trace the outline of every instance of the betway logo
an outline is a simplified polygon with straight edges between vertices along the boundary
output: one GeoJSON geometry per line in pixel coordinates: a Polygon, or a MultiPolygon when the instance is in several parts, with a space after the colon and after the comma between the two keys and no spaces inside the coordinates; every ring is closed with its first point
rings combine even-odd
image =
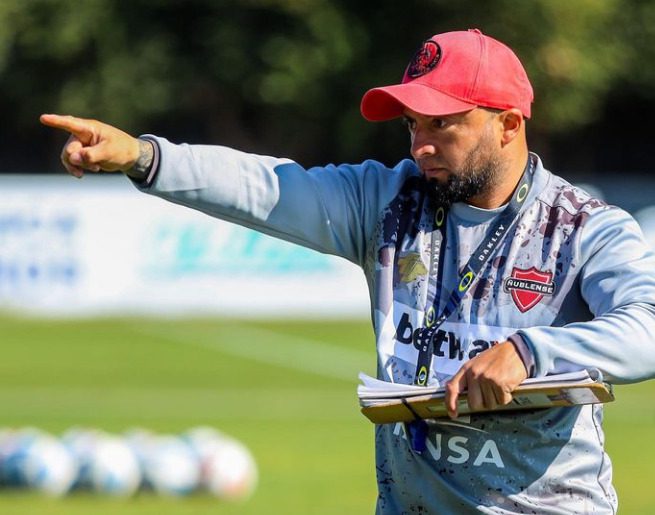
{"type": "MultiPolygon", "coordinates": [[[[482,339],[476,339],[472,341],[466,354],[462,346],[462,342],[454,332],[440,329],[435,332],[434,340],[433,355],[439,357],[461,361],[472,358],[499,342],[494,340],[490,341],[482,339]]],[[[410,315],[404,312],[396,327],[395,339],[399,342],[408,345],[413,344],[418,351],[418,345],[414,342],[413,335],[415,329],[410,320],[410,315]]]]}

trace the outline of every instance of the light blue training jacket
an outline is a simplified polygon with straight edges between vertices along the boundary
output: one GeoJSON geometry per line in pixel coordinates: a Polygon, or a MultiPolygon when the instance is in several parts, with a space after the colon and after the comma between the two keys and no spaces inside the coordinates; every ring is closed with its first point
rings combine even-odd
{"type": "MultiPolygon", "coordinates": [[[[467,360],[496,343],[517,336],[529,353],[528,363],[534,376],[591,368],[599,369],[608,382],[628,384],[655,376],[655,257],[634,220],[624,210],[609,206],[547,171],[538,159],[532,187],[516,221],[458,307],[436,334],[429,382],[446,381],[467,360]]],[[[406,159],[392,169],[372,160],[361,164],[304,168],[290,160],[244,153],[221,146],[177,145],[149,135],[158,144],[159,162],[153,182],[138,186],[142,191],[315,250],[344,257],[362,267],[368,283],[376,341],[378,378],[401,383],[413,383],[418,352],[412,341],[412,332],[424,324],[427,293],[437,279],[429,271],[435,207],[425,194],[416,164],[406,159]]],[[[604,449],[602,404],[467,416],[454,421],[441,419],[430,425],[426,453],[412,452],[402,424],[376,425],[377,514],[589,514],[617,513],[617,498],[611,482],[611,462],[604,449]]],[[[440,310],[459,281],[459,274],[501,210],[482,210],[459,202],[451,207],[447,220],[446,245],[440,282],[440,310]]]]}

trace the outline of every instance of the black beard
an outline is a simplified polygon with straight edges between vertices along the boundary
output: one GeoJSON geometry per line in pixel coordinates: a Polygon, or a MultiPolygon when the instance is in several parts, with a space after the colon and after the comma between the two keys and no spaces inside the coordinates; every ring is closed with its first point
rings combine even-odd
{"type": "Polygon", "coordinates": [[[428,197],[438,205],[445,207],[457,202],[465,202],[483,192],[492,182],[495,173],[487,169],[479,170],[472,174],[468,173],[464,175],[455,174],[450,176],[445,184],[436,181],[423,178],[425,191],[428,197]]]}
{"type": "Polygon", "coordinates": [[[481,163],[475,159],[470,159],[478,156],[472,155],[459,170],[455,170],[447,179],[447,183],[441,183],[436,180],[427,179],[423,175],[424,188],[427,195],[435,204],[445,207],[457,202],[465,202],[489,189],[495,183],[500,167],[497,158],[492,157],[481,163]]]}

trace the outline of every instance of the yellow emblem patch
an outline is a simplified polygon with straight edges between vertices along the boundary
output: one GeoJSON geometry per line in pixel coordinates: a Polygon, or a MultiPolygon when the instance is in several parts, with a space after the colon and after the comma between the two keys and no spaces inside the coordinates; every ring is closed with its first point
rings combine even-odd
{"type": "Polygon", "coordinates": [[[422,260],[420,255],[416,253],[413,253],[399,258],[398,263],[401,281],[407,283],[415,281],[420,276],[425,276],[427,273],[427,269],[422,260]]]}

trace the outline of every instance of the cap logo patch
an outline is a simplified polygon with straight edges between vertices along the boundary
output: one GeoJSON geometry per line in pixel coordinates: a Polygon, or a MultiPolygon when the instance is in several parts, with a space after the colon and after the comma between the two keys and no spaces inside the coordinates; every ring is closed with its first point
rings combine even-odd
{"type": "Polygon", "coordinates": [[[440,46],[432,40],[426,40],[421,47],[416,53],[409,64],[407,71],[407,76],[413,79],[426,74],[434,69],[438,64],[442,55],[440,46]]]}
{"type": "Polygon", "coordinates": [[[504,281],[504,291],[510,293],[513,300],[520,311],[524,313],[536,306],[545,296],[552,296],[554,293],[554,284],[552,280],[553,275],[552,272],[542,272],[533,267],[527,270],[517,268],[513,268],[511,276],[504,281]]]}

